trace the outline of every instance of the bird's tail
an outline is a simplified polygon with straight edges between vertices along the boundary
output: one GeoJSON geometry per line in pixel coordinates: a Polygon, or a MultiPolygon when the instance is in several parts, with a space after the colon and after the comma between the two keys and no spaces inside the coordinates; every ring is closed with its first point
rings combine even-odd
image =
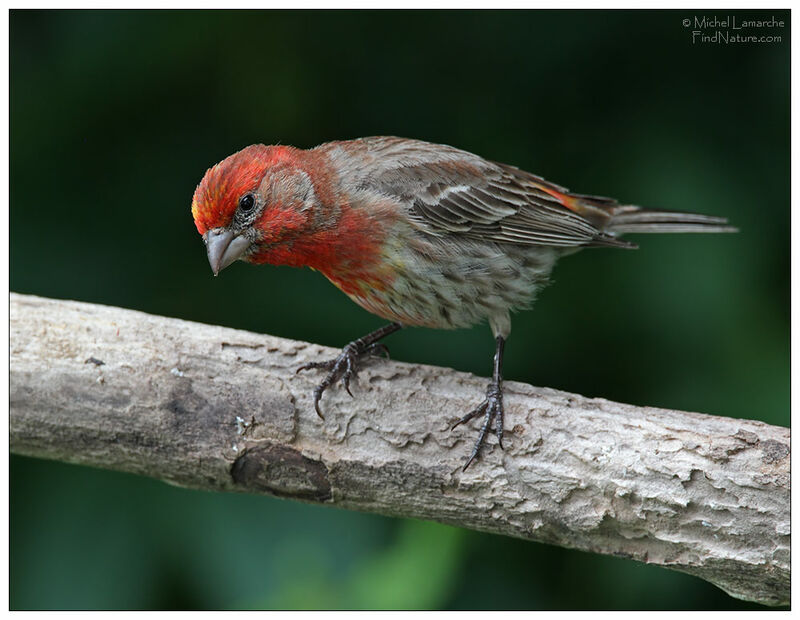
{"type": "Polygon", "coordinates": [[[618,205],[609,209],[611,216],[604,227],[604,231],[611,234],[638,233],[721,233],[738,232],[737,228],[728,225],[727,218],[686,212],[665,211],[646,209],[631,205],[618,205]]]}

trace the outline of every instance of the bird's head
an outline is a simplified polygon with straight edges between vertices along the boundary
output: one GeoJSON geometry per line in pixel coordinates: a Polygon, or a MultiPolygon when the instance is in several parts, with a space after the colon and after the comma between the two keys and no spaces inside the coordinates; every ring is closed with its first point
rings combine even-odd
{"type": "Polygon", "coordinates": [[[286,245],[310,230],[321,203],[312,180],[312,171],[304,151],[284,146],[251,145],[225,159],[208,170],[195,190],[191,209],[195,224],[206,245],[209,262],[215,275],[238,259],[250,262],[278,262],[275,257],[276,247],[286,251],[286,245]]]}

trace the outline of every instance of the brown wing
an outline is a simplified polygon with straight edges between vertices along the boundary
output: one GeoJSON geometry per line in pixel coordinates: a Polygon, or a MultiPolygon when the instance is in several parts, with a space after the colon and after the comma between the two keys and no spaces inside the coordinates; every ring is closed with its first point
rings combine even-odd
{"type": "Polygon", "coordinates": [[[371,138],[365,140],[372,161],[371,174],[362,180],[362,186],[399,198],[408,204],[411,217],[431,234],[449,234],[507,243],[565,247],[598,246],[636,247],[600,230],[609,217],[608,209],[618,204],[611,199],[570,194],[566,189],[517,168],[488,161],[467,152],[445,146],[397,138],[371,138]]]}

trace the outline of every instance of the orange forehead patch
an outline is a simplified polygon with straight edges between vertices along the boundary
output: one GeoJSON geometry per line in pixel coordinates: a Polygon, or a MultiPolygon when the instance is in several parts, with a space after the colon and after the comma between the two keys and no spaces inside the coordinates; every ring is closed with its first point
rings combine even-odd
{"type": "Polygon", "coordinates": [[[229,225],[236,210],[239,198],[245,193],[257,188],[267,169],[276,160],[274,150],[282,147],[270,147],[259,144],[249,146],[228,157],[208,170],[196,189],[193,197],[191,210],[198,232],[202,235],[208,230],[229,225]]]}

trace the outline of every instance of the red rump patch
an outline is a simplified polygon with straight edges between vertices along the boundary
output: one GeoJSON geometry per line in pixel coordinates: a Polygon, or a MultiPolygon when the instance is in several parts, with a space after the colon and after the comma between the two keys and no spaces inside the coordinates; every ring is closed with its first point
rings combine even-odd
{"type": "Polygon", "coordinates": [[[198,232],[202,234],[211,229],[228,226],[231,222],[241,196],[249,191],[255,190],[269,167],[289,154],[289,147],[269,146],[259,144],[249,146],[228,157],[208,170],[195,191],[192,203],[192,213],[198,232]]]}

